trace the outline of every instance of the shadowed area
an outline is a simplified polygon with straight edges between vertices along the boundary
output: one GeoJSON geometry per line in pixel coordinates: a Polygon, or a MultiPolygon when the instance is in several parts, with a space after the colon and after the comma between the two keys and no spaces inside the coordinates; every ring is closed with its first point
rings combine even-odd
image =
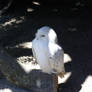
{"type": "MultiPolygon", "coordinates": [[[[70,71],[71,74],[65,83],[63,83],[59,84],[59,92],[90,92],[91,91],[85,91],[86,89],[85,88],[85,85],[89,85],[92,80],[91,75],[92,77],[92,60],[91,49],[92,45],[91,41],[92,37],[92,30],[91,32],[92,26],[92,22],[91,24],[92,19],[91,8],[92,10],[90,3],[86,2],[77,1],[69,4],[66,2],[61,3],[57,2],[56,4],[51,2],[44,3],[44,2],[37,0],[39,1],[26,1],[21,4],[17,1],[14,1],[9,10],[0,17],[0,46],[3,46],[9,54],[17,58],[23,58],[24,56],[28,56],[28,57],[32,56],[31,46],[29,47],[31,48],[27,47],[20,46],[20,44],[25,44],[23,43],[28,42],[30,43],[33,39],[38,28],[39,28],[42,26],[47,25],[53,28],[56,32],[58,36],[58,39],[59,43],[63,48],[66,54],[67,53],[71,58],[71,62],[65,62],[65,68],[67,73],[69,73],[70,71]],[[84,91],[83,91],[84,88],[85,90],[84,91]]],[[[88,88],[90,87],[86,88],[92,90],[92,88],[88,88]]],[[[29,61],[32,61],[30,60],[26,59],[29,61]]]]}

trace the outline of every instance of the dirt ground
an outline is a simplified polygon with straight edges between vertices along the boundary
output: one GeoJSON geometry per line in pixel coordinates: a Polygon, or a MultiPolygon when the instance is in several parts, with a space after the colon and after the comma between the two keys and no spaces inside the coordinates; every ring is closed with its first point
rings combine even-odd
{"type": "MultiPolygon", "coordinates": [[[[31,42],[34,37],[35,33],[37,29],[38,28],[42,26],[47,25],[53,28],[56,32],[58,36],[58,39],[59,43],[63,48],[65,53],[70,56],[71,60],[71,62],[65,62],[65,69],[67,73],[71,73],[70,75],[64,83],[59,84],[59,92],[92,92],[92,58],[91,54],[92,40],[91,42],[92,36],[92,32],[91,30],[92,26],[91,20],[92,22],[91,13],[86,9],[76,11],[78,12],[73,12],[72,10],[65,12],[64,7],[63,9],[59,7],[46,7],[39,5],[34,5],[30,4],[28,5],[20,4],[16,6],[16,4],[13,4],[7,12],[0,17],[0,46],[4,47],[8,52],[11,55],[16,58],[20,58],[20,61],[28,62],[32,59],[29,58],[32,57],[32,52],[30,48],[21,46],[21,44],[23,44],[26,42],[31,42]],[[25,58],[26,56],[26,60],[25,58]]],[[[20,91],[23,92],[25,91],[20,91]]]]}

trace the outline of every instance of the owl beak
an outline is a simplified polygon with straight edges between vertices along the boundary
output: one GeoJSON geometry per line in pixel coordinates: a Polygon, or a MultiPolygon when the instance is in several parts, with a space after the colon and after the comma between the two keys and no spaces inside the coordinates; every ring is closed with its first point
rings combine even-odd
{"type": "Polygon", "coordinates": [[[39,38],[36,39],[39,40],[39,38]]]}
{"type": "Polygon", "coordinates": [[[37,33],[36,32],[35,37],[37,37],[37,33]]]}
{"type": "Polygon", "coordinates": [[[39,40],[39,36],[38,38],[37,34],[36,32],[35,36],[37,40],[39,40]]]}
{"type": "Polygon", "coordinates": [[[37,40],[39,40],[39,37],[36,37],[37,40]]]}

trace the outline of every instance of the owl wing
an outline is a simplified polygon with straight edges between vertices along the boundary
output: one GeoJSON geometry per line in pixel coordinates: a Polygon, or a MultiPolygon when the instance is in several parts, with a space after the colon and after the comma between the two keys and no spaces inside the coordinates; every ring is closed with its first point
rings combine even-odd
{"type": "Polygon", "coordinates": [[[53,69],[54,72],[58,72],[56,73],[62,77],[64,77],[65,72],[64,65],[64,53],[63,49],[59,49],[59,47],[55,52],[53,56],[50,56],[49,60],[50,58],[50,64],[53,69]]]}

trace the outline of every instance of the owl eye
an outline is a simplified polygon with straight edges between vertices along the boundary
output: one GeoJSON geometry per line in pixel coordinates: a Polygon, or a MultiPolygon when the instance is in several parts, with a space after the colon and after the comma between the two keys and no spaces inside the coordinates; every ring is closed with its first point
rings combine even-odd
{"type": "Polygon", "coordinates": [[[45,37],[45,35],[41,35],[41,37],[45,37]]]}

